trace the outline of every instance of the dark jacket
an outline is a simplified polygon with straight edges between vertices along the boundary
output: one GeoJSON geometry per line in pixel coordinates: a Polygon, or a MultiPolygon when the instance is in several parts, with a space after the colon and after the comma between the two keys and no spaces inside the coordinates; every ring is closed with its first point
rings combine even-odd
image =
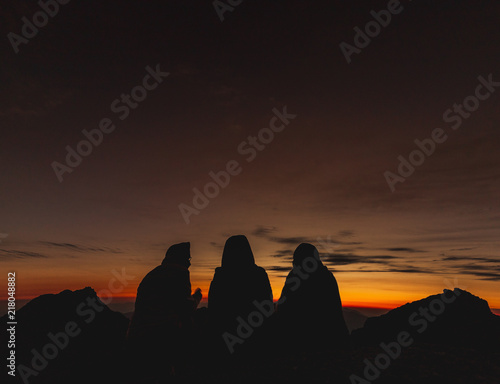
{"type": "Polygon", "coordinates": [[[139,334],[172,331],[178,328],[189,326],[197,304],[191,295],[190,273],[186,266],[189,261],[189,243],[183,243],[171,247],[161,265],[155,268],[146,275],[138,287],[134,314],[129,329],[129,338],[139,334]]]}
{"type": "Polygon", "coordinates": [[[237,337],[238,316],[246,321],[250,313],[258,310],[256,303],[267,302],[267,308],[272,307],[272,291],[268,276],[264,269],[256,265],[250,246],[246,237],[241,235],[229,238],[225,245],[222,258],[222,266],[216,268],[213,280],[210,286],[208,298],[208,310],[214,326],[215,333],[220,335],[227,331],[237,337]]]}
{"type": "Polygon", "coordinates": [[[327,347],[343,347],[347,342],[349,333],[343,316],[341,299],[338,286],[335,277],[321,261],[317,249],[309,244],[301,244],[294,253],[294,267],[287,277],[277,308],[277,313],[280,327],[284,335],[293,336],[294,341],[297,345],[306,343],[315,344],[322,344],[327,347]]]}

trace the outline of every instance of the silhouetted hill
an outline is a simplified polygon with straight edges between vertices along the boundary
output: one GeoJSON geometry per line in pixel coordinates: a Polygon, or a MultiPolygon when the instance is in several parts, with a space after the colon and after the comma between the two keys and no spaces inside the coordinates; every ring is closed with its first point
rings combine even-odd
{"type": "MultiPolygon", "coordinates": [[[[17,363],[16,380],[22,383],[20,367],[23,371],[29,383],[53,383],[114,382],[107,380],[116,376],[117,365],[122,355],[122,350],[129,321],[121,314],[110,310],[97,296],[92,288],[87,287],[81,290],[73,291],[66,290],[58,294],[49,294],[40,296],[32,300],[16,313],[16,349],[17,363]]],[[[2,345],[6,345],[5,332],[2,332],[2,345]]],[[[1,318],[3,325],[7,320],[7,315],[1,318]]]]}
{"type": "Polygon", "coordinates": [[[483,349],[490,349],[497,348],[500,343],[500,317],[493,314],[486,301],[456,287],[454,291],[446,290],[442,294],[430,296],[424,299],[410,303],[395,309],[381,316],[369,318],[362,329],[353,332],[353,340],[358,343],[371,343],[376,344],[396,340],[398,334],[402,331],[408,331],[416,341],[435,344],[444,344],[450,346],[460,346],[483,349]]]}
{"type": "Polygon", "coordinates": [[[353,309],[349,308],[343,308],[343,315],[347,326],[350,333],[352,333],[354,330],[359,329],[363,327],[368,317],[353,309]]]}

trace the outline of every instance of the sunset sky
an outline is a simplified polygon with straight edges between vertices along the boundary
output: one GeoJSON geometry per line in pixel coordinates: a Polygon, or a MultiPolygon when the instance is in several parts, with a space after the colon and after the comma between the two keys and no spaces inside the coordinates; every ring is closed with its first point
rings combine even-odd
{"type": "MultiPolygon", "coordinates": [[[[500,315],[500,113],[500,86],[455,129],[442,116],[476,92],[481,77],[500,82],[500,3],[488,1],[401,1],[402,10],[348,63],[339,46],[343,42],[354,46],[355,27],[364,28],[373,18],[369,11],[387,9],[387,1],[244,1],[220,19],[211,1],[103,1],[69,2],[26,44],[20,44],[17,55],[7,37],[10,32],[21,34],[23,16],[31,20],[40,7],[34,2],[8,1],[2,4],[0,81],[0,173],[0,267],[4,277],[8,271],[17,271],[17,298],[28,299],[43,294],[91,286],[97,291],[107,288],[116,270],[133,276],[114,298],[133,297],[143,276],[162,261],[166,249],[175,242],[190,241],[192,256],[191,278],[193,288],[201,287],[205,298],[215,268],[219,265],[225,239],[234,234],[247,234],[257,262],[269,275],[276,300],[279,296],[295,249],[302,241],[314,244],[337,279],[344,305],[391,308],[457,286],[487,300],[500,315]],[[404,183],[397,183],[392,193],[383,173],[398,172],[399,159],[418,149],[414,141],[428,139],[435,128],[442,128],[448,137],[404,183]],[[67,145],[74,148],[107,117],[117,127],[60,182],[52,167],[53,162],[65,163],[67,145]],[[209,173],[222,171],[234,159],[242,170],[186,225],[178,205],[193,205],[194,187],[202,191],[211,180],[209,173]],[[111,110],[112,102],[142,84],[148,68],[158,67],[169,74],[126,117],[111,110]],[[251,136],[256,136],[285,105],[288,112],[297,116],[250,160],[237,148],[251,136]]],[[[4,278],[0,301],[7,298],[4,278]]]]}

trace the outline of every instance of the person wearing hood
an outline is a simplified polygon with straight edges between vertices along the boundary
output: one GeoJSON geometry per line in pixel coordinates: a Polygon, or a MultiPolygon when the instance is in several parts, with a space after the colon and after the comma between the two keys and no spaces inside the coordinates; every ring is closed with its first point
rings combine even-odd
{"type": "Polygon", "coordinates": [[[277,304],[277,315],[279,328],[282,338],[283,347],[289,350],[311,347],[317,348],[343,348],[348,345],[349,333],[343,316],[341,299],[337,282],[334,276],[320,260],[319,253],[315,246],[307,243],[303,243],[298,246],[293,255],[293,268],[288,275],[280,298],[277,304]]]}
{"type": "Polygon", "coordinates": [[[130,324],[127,336],[128,346],[137,351],[141,362],[146,361],[151,367],[150,371],[156,379],[164,373],[164,368],[166,364],[170,366],[168,374],[174,373],[176,364],[180,362],[190,343],[190,336],[193,326],[193,316],[202,297],[199,287],[192,295],[189,268],[191,264],[190,242],[172,245],[167,251],[165,257],[161,264],[148,273],[143,279],[138,288],[135,305],[135,311],[130,324]]]}
{"type": "MultiPolygon", "coordinates": [[[[222,257],[221,267],[216,268],[214,276],[210,286],[208,298],[208,310],[216,329],[219,343],[223,340],[221,336],[227,333],[239,338],[237,328],[241,321],[246,322],[250,313],[259,310],[255,303],[263,304],[267,308],[267,312],[274,312],[272,289],[266,272],[263,268],[256,265],[253,253],[246,237],[242,235],[230,237],[225,244],[222,257]]],[[[222,347],[227,351],[226,346],[222,347]]],[[[259,330],[254,331],[258,334],[259,330]]]]}

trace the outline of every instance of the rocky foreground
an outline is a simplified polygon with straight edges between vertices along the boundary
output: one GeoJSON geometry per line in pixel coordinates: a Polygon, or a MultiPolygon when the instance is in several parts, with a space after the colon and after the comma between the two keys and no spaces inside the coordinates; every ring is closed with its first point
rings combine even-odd
{"type": "MultiPolygon", "coordinates": [[[[278,352],[271,346],[259,356],[229,359],[217,361],[194,350],[193,359],[183,367],[179,367],[172,382],[187,383],[284,383],[294,382],[315,383],[475,383],[500,383],[500,317],[492,314],[487,302],[463,290],[455,289],[408,304],[381,316],[368,319],[363,328],[352,332],[351,350],[340,352],[335,350],[318,352],[313,349],[294,353],[278,352]]],[[[17,312],[16,347],[16,377],[1,375],[12,382],[27,383],[127,383],[127,367],[129,363],[124,347],[128,320],[124,315],[112,311],[100,301],[93,289],[87,288],[77,291],[64,291],[56,295],[43,295],[31,301],[17,312]]],[[[1,344],[7,345],[7,336],[2,333],[1,344]]],[[[4,315],[1,322],[6,325],[7,319],[4,315]]]]}

